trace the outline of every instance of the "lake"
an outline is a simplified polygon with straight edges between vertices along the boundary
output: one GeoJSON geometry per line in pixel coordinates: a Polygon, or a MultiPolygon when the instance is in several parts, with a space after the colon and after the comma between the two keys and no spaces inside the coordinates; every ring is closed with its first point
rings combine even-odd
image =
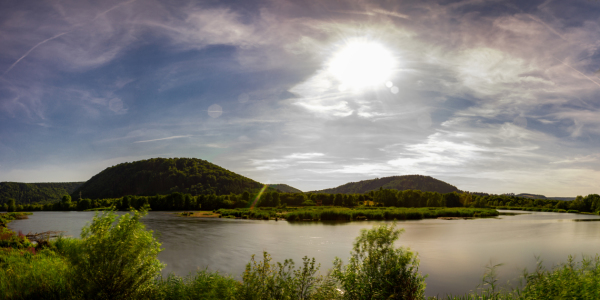
{"type": "MultiPolygon", "coordinates": [[[[501,263],[505,264],[498,269],[500,283],[517,282],[523,269],[534,270],[536,263],[536,256],[541,257],[547,267],[566,261],[570,254],[580,259],[582,255],[594,256],[600,248],[600,221],[600,217],[592,215],[529,212],[512,216],[502,215],[497,218],[466,220],[440,220],[434,219],[397,222],[397,226],[405,229],[396,245],[408,247],[419,253],[421,274],[428,274],[426,295],[462,294],[474,289],[480,282],[486,266],[501,263]]],[[[159,255],[160,260],[167,265],[162,274],[173,272],[181,276],[204,268],[230,274],[239,279],[252,254],[262,260],[262,251],[268,251],[277,262],[291,257],[299,267],[303,256],[315,257],[323,272],[331,268],[336,255],[346,261],[352,248],[352,243],[362,229],[389,222],[378,221],[336,222],[299,222],[244,220],[209,218],[187,218],[175,216],[172,212],[151,212],[141,220],[156,234],[164,249],[159,255]]],[[[82,227],[94,217],[94,212],[35,212],[29,219],[12,221],[9,225],[11,229],[25,233],[59,230],[78,238],[82,227]]]]}

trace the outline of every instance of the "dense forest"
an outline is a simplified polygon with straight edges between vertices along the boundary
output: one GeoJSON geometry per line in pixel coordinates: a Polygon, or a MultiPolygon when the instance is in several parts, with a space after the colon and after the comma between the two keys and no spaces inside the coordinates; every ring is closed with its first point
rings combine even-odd
{"type": "Polygon", "coordinates": [[[147,196],[169,194],[174,192],[187,193],[194,195],[203,195],[210,194],[221,195],[233,193],[239,194],[249,190],[260,189],[262,184],[201,159],[191,158],[155,158],[127,163],[123,163],[108,168],[94,176],[71,194],[72,198],[79,198],[80,191],[83,198],[95,199],[114,198],[130,195],[136,195],[147,196]]]}
{"type": "Polygon", "coordinates": [[[288,193],[302,193],[302,191],[298,189],[293,187],[286,184],[268,184],[268,186],[278,190],[281,192],[288,193]]]}
{"type": "Polygon", "coordinates": [[[403,176],[393,176],[361,181],[357,182],[352,182],[333,188],[316,191],[316,193],[325,193],[334,194],[338,193],[345,194],[352,194],[365,193],[382,188],[384,189],[405,190],[418,190],[422,191],[444,193],[459,192],[461,191],[454,186],[429,176],[417,175],[405,175],[403,176]]]}
{"type": "Polygon", "coordinates": [[[25,204],[51,202],[55,202],[61,199],[64,195],[73,193],[77,188],[83,184],[83,182],[42,183],[31,183],[9,182],[0,182],[0,204],[7,203],[9,199],[14,199],[17,204],[25,204]]]}

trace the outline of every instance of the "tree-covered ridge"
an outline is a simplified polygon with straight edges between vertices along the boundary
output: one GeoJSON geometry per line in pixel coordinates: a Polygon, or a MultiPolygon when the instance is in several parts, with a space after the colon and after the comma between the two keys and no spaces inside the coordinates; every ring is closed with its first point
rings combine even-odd
{"type": "Polygon", "coordinates": [[[323,193],[329,193],[334,194],[339,193],[343,194],[366,193],[373,190],[377,190],[381,188],[385,189],[404,190],[418,190],[422,191],[444,193],[459,192],[461,191],[454,186],[429,176],[417,175],[405,175],[403,176],[393,176],[360,181],[358,182],[352,182],[333,188],[322,190],[316,192],[323,193]]]}
{"type": "Polygon", "coordinates": [[[54,202],[60,200],[63,195],[73,193],[77,188],[83,184],[83,182],[69,182],[47,183],[32,183],[10,182],[0,182],[0,204],[7,203],[9,199],[15,199],[16,204],[26,204],[35,203],[54,202]]]}
{"type": "Polygon", "coordinates": [[[298,189],[293,187],[286,184],[268,184],[268,186],[278,190],[285,193],[302,193],[302,191],[298,189]]]}
{"type": "Polygon", "coordinates": [[[80,191],[83,198],[97,199],[108,198],[117,198],[126,195],[143,195],[147,196],[159,194],[169,194],[175,192],[188,193],[193,195],[208,194],[222,195],[231,193],[240,194],[246,191],[261,188],[262,184],[201,159],[193,158],[154,158],[146,160],[124,163],[108,168],[94,176],[71,194],[74,199],[78,199],[80,191]]]}

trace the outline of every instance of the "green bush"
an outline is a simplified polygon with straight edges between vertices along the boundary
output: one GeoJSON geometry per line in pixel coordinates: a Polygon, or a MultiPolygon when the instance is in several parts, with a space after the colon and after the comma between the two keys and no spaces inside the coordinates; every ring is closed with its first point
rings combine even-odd
{"type": "Polygon", "coordinates": [[[403,231],[395,228],[395,224],[390,226],[385,225],[377,226],[369,230],[362,229],[360,236],[356,240],[348,263],[345,267],[338,257],[334,262],[333,277],[339,281],[344,292],[343,299],[424,299],[425,277],[418,272],[419,261],[416,254],[405,248],[394,248],[394,243],[403,231]]]}
{"type": "Polygon", "coordinates": [[[149,298],[159,300],[200,299],[207,300],[211,299],[224,300],[234,300],[240,283],[231,277],[209,272],[206,270],[202,270],[193,275],[191,274],[185,277],[180,277],[172,274],[168,274],[167,278],[159,278],[156,282],[156,288],[155,292],[151,294],[149,298]]]}
{"type": "Polygon", "coordinates": [[[302,268],[296,270],[293,261],[289,259],[284,261],[284,263],[271,263],[271,257],[267,252],[263,252],[263,261],[256,262],[253,255],[243,274],[243,281],[242,285],[239,289],[236,299],[251,300],[290,299],[334,299],[339,295],[335,287],[335,283],[330,276],[316,275],[319,269],[319,265],[315,265],[315,259],[303,258],[303,264],[302,268]]]}
{"type": "Polygon", "coordinates": [[[117,219],[115,212],[106,212],[100,215],[96,215],[90,225],[83,228],[79,245],[63,241],[63,245],[57,245],[66,254],[71,264],[73,286],[78,287],[79,297],[94,299],[139,299],[148,295],[155,286],[154,281],[163,266],[157,258],[157,254],[161,251],[160,244],[139,220],[146,212],[136,212],[132,214],[126,214],[117,219]]]}

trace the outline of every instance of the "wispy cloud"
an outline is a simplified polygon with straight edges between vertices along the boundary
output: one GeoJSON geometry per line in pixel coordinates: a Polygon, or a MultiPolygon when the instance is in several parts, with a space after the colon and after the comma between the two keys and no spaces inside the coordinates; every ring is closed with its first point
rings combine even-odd
{"type": "Polygon", "coordinates": [[[183,136],[174,136],[162,138],[149,140],[137,141],[133,142],[136,143],[144,143],[157,141],[168,140],[174,139],[185,138],[192,136],[190,135],[187,135],[183,136]]]}

